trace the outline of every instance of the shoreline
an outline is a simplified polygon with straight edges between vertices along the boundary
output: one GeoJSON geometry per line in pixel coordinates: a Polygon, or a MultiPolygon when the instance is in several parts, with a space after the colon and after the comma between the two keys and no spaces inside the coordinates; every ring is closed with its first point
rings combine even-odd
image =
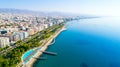
{"type": "MultiPolygon", "coordinates": [[[[45,51],[51,43],[55,37],[56,38],[62,31],[66,30],[64,25],[61,29],[50,37],[49,37],[47,42],[41,46],[41,51],[45,51]]],[[[28,63],[22,66],[23,67],[33,67],[34,64],[37,60],[33,58],[32,58],[27,62],[28,63]]],[[[34,56],[34,57],[39,58],[42,54],[42,52],[37,52],[34,56]]]]}

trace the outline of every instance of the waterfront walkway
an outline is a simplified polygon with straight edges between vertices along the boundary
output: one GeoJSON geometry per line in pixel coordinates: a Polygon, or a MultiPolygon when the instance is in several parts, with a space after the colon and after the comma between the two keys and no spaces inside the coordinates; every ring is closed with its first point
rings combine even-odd
{"type": "MultiPolygon", "coordinates": [[[[54,38],[56,38],[62,31],[66,30],[65,26],[61,27],[63,28],[57,30],[55,33],[55,34],[48,38],[44,40],[41,41],[43,42],[39,42],[43,44],[39,47],[41,50],[41,51],[45,51],[49,45],[50,45],[54,38]]],[[[24,60],[25,61],[30,60],[25,64],[24,63],[25,62],[21,62],[20,65],[16,66],[18,67],[22,67],[20,66],[25,67],[32,67],[36,60],[37,59],[31,58],[30,57],[30,56],[24,60]],[[21,65],[23,64],[25,65],[21,65]]],[[[37,54],[34,55],[35,58],[39,58],[40,55],[42,55],[42,52],[39,51],[38,53],[38,50],[34,51],[36,52],[32,52],[37,54]]],[[[32,55],[32,54],[31,53],[31,55],[32,55]]]]}

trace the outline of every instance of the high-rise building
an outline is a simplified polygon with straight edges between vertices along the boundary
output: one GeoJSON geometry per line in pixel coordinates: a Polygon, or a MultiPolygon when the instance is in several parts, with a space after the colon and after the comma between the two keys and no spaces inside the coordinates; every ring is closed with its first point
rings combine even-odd
{"type": "Polygon", "coordinates": [[[9,38],[7,37],[0,37],[0,48],[2,48],[10,45],[9,38]]]}
{"type": "Polygon", "coordinates": [[[15,34],[13,37],[13,40],[16,41],[20,40],[20,38],[19,34],[15,34]]]}
{"type": "Polygon", "coordinates": [[[23,32],[20,32],[19,35],[20,36],[20,40],[23,40],[24,39],[24,35],[23,32]]]}
{"type": "Polygon", "coordinates": [[[29,36],[28,32],[23,32],[23,38],[27,38],[29,36]]]}
{"type": "Polygon", "coordinates": [[[21,39],[20,36],[19,32],[14,32],[13,37],[13,41],[17,41],[21,39]]]}

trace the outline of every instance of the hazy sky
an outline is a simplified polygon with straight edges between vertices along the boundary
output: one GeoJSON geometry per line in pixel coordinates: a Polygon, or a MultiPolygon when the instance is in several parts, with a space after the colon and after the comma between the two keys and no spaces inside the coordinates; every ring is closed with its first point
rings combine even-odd
{"type": "Polygon", "coordinates": [[[120,0],[0,0],[0,8],[13,8],[22,9],[26,9],[38,11],[50,11],[65,12],[73,13],[86,14],[101,15],[107,15],[116,16],[120,16],[120,0]]]}

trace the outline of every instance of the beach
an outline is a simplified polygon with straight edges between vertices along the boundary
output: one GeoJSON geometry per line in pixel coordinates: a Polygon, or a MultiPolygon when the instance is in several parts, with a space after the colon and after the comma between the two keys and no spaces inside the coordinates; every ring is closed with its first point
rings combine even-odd
{"type": "MultiPolygon", "coordinates": [[[[43,43],[41,47],[41,51],[45,51],[51,43],[53,40],[55,38],[63,31],[65,30],[65,26],[64,26],[60,29],[50,37],[46,40],[45,39],[45,43],[43,43]]],[[[26,64],[21,67],[33,67],[33,65],[36,61],[36,59],[32,58],[26,63],[26,64]]],[[[38,51],[40,52],[37,52],[34,56],[35,58],[39,58],[42,54],[42,52],[38,51]]],[[[22,62],[21,61],[21,63],[22,63],[22,62]]],[[[18,65],[18,67],[19,67],[19,66],[18,65]]]]}

